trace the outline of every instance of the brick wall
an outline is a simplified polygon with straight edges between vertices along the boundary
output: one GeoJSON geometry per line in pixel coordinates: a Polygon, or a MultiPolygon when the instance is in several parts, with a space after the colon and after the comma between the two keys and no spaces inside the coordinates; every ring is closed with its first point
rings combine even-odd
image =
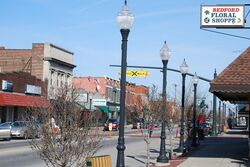
{"type": "Polygon", "coordinates": [[[5,80],[13,82],[13,92],[22,93],[26,92],[25,91],[25,85],[27,84],[39,86],[42,88],[42,96],[45,96],[46,98],[47,92],[47,83],[39,79],[34,76],[33,77],[30,73],[22,72],[7,72],[5,73],[0,73],[0,87],[2,90],[2,80],[5,80]]]}
{"type": "MultiPolygon", "coordinates": [[[[98,91],[96,89],[97,83],[98,80],[100,87],[99,93],[104,97],[108,97],[106,95],[106,86],[118,88],[119,90],[120,85],[120,81],[114,79],[102,77],[74,77],[73,80],[73,87],[75,88],[79,88],[83,89],[88,92],[95,93],[98,91]]],[[[126,106],[128,106],[132,109],[134,109],[135,106],[139,112],[140,112],[142,108],[143,102],[147,96],[149,91],[149,88],[145,86],[141,85],[137,85],[129,83],[127,83],[126,86],[126,106]]]]}
{"type": "Polygon", "coordinates": [[[31,49],[5,49],[4,47],[0,47],[0,66],[1,72],[6,72],[21,71],[28,72],[40,79],[43,79],[43,64],[44,48],[44,44],[33,44],[31,49]]]}

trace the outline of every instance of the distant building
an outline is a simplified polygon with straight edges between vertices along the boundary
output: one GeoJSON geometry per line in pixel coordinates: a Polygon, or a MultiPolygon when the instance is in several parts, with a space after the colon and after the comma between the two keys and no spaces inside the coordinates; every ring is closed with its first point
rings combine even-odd
{"type": "MultiPolygon", "coordinates": [[[[94,110],[98,109],[103,112],[108,114],[109,117],[119,117],[120,89],[120,81],[107,76],[103,77],[87,77],[73,77],[73,87],[77,89],[80,94],[79,96],[81,97],[79,101],[82,101],[87,109],[94,110]]],[[[131,112],[135,111],[141,113],[142,111],[142,107],[143,103],[147,101],[148,94],[149,88],[145,86],[132,84],[127,82],[126,87],[126,112],[131,112]]]]}
{"type": "Polygon", "coordinates": [[[64,84],[71,85],[72,82],[73,70],[76,66],[73,63],[73,53],[57,46],[47,43],[32,43],[32,49],[5,49],[4,47],[0,47],[0,72],[9,72],[20,71],[29,73],[47,83],[47,92],[49,98],[54,98],[55,94],[57,93],[57,89],[62,87],[64,84]]]}

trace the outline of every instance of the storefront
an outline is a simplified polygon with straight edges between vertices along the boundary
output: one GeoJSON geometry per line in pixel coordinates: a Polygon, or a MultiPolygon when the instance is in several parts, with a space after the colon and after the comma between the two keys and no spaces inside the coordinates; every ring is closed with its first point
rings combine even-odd
{"type": "Polygon", "coordinates": [[[23,118],[23,114],[26,109],[30,107],[43,107],[49,104],[46,98],[47,90],[46,82],[44,82],[34,76],[33,77],[30,73],[22,72],[10,72],[8,73],[0,73],[0,89],[1,87],[0,94],[0,123],[5,122],[12,122],[18,120],[22,120],[23,118]]]}
{"type": "Polygon", "coordinates": [[[48,102],[46,98],[37,96],[32,96],[23,94],[19,94],[6,92],[0,92],[0,123],[7,122],[12,122],[18,120],[23,120],[23,113],[30,107],[44,107],[48,105],[48,102]]]}

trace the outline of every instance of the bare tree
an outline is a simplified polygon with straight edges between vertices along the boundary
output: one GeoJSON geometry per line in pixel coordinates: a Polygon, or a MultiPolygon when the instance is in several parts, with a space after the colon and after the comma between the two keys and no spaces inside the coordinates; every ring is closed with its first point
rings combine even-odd
{"type": "Polygon", "coordinates": [[[66,87],[57,93],[56,99],[50,101],[50,103],[41,108],[42,107],[33,107],[28,109],[25,115],[25,120],[31,121],[31,125],[32,125],[29,129],[29,135],[31,138],[30,142],[32,149],[37,150],[41,158],[46,162],[47,166],[60,167],[64,167],[79,166],[83,167],[86,166],[86,161],[88,157],[92,156],[99,147],[100,139],[97,128],[97,124],[96,117],[95,113],[88,112],[81,107],[76,101],[77,97],[77,93],[73,90],[66,87]],[[40,139],[35,139],[37,128],[33,128],[37,123],[41,124],[39,132],[40,134],[40,139]]]}
{"type": "Polygon", "coordinates": [[[150,145],[150,139],[151,135],[150,133],[154,130],[150,129],[150,123],[153,123],[158,121],[162,119],[162,111],[161,113],[162,108],[162,104],[159,93],[157,91],[157,87],[154,85],[151,86],[148,96],[148,100],[143,102],[142,105],[142,107],[144,111],[144,125],[143,127],[146,128],[147,126],[147,129],[141,129],[142,134],[144,134],[144,141],[146,142],[147,146],[147,158],[146,167],[149,167],[150,165],[150,155],[149,151],[150,145]],[[148,125],[145,126],[145,123],[146,124],[148,125]]]}

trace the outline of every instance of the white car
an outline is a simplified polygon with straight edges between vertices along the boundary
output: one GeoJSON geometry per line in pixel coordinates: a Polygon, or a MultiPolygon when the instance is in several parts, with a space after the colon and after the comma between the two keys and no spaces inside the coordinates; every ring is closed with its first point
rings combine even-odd
{"type": "Polygon", "coordinates": [[[0,124],[0,139],[9,140],[11,139],[11,133],[12,123],[10,122],[7,122],[0,124]]]}

